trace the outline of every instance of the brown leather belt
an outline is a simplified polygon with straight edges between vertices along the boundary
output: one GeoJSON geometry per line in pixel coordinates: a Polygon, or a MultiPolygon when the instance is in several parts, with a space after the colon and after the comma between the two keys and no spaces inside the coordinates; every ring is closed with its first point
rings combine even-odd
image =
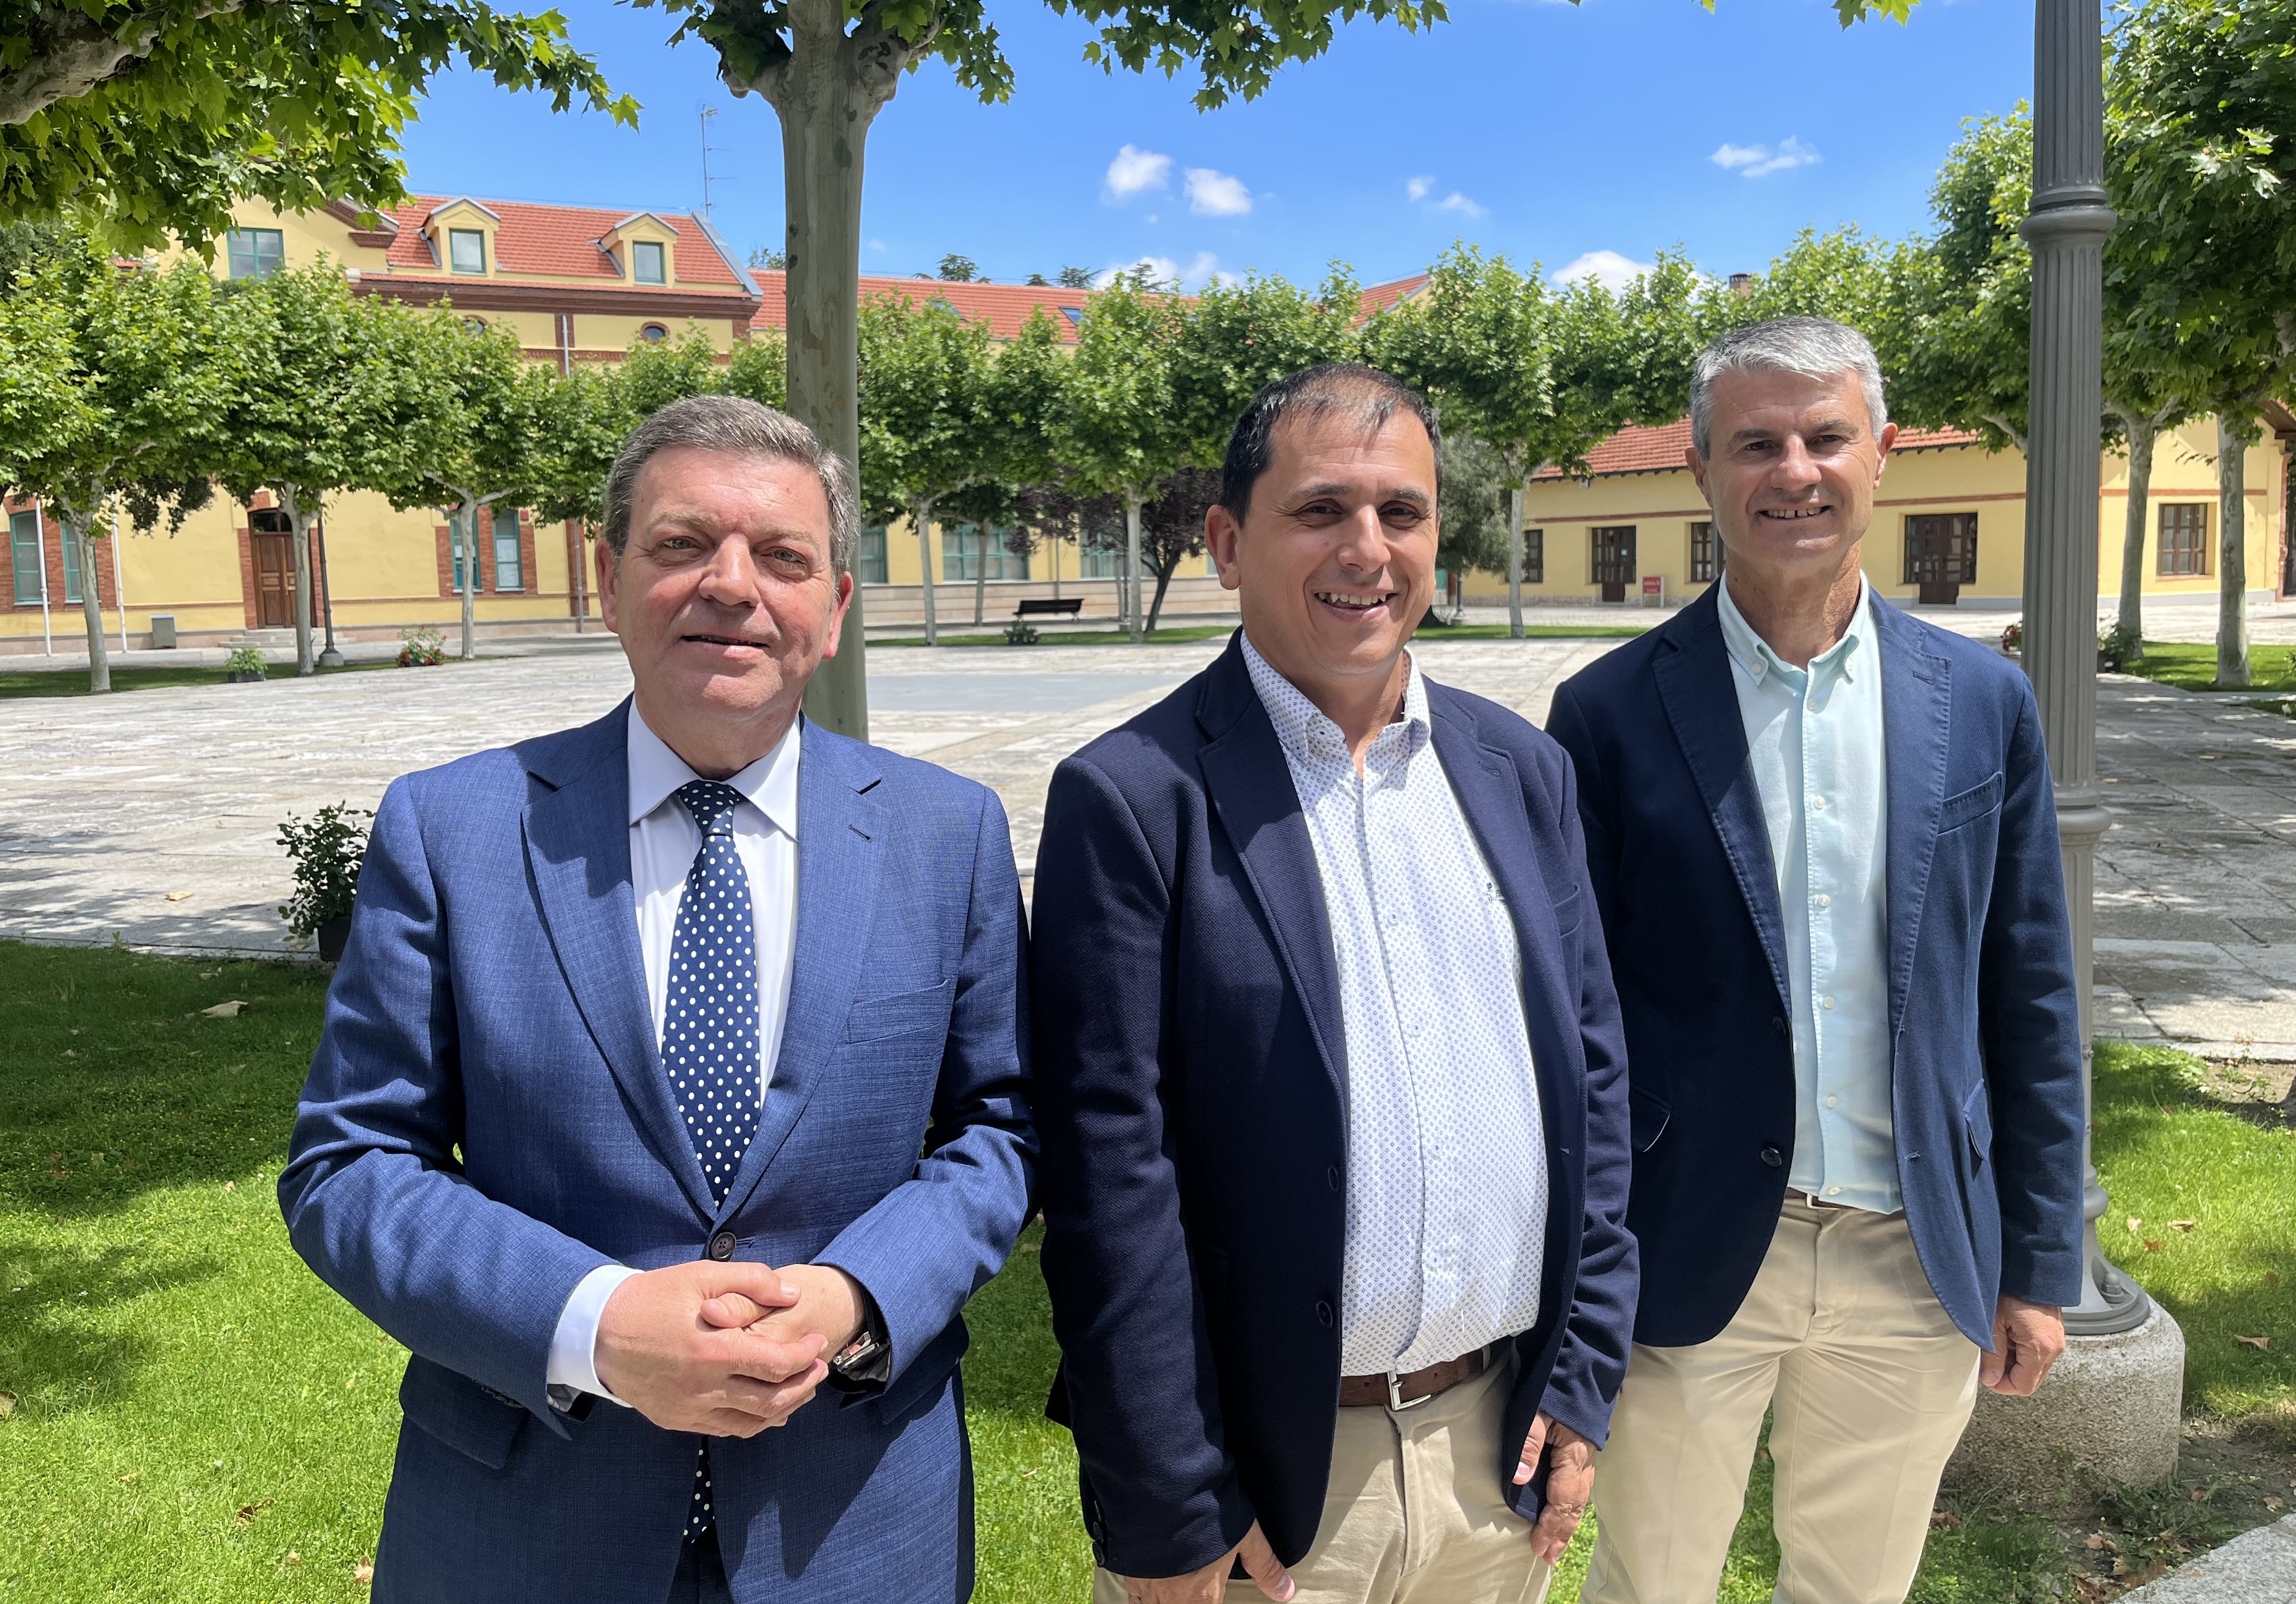
{"type": "Polygon", "coordinates": [[[1488,1367],[1489,1349],[1478,1350],[1409,1373],[1387,1372],[1379,1374],[1341,1377],[1338,1402],[1344,1407],[1380,1406],[1399,1411],[1421,1404],[1455,1386],[1477,1377],[1488,1367]]]}

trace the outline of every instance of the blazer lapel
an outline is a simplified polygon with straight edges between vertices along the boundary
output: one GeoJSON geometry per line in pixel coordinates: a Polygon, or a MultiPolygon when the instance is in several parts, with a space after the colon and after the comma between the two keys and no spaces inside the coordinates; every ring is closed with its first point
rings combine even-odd
{"type": "Polygon", "coordinates": [[[791,983],[783,1035],[755,1136],[716,1216],[730,1219],[747,1201],[801,1117],[841,1036],[865,963],[882,872],[887,822],[883,806],[869,795],[882,778],[867,760],[867,749],[829,733],[809,721],[801,729],[798,816],[798,905],[791,983]]]}
{"type": "Polygon", "coordinates": [[[1345,1037],[1329,920],[1313,846],[1282,747],[1242,661],[1240,634],[1207,674],[1197,720],[1211,741],[1198,755],[1214,814],[1237,852],[1249,883],[1268,920],[1282,962],[1304,1005],[1310,1029],[1344,1117],[1347,1107],[1345,1037]]]}
{"type": "Polygon", "coordinates": [[[523,822],[526,852],[542,918],[578,1010],[623,1093],[637,1125],[704,1217],[711,1214],[710,1193],[660,1063],[636,924],[629,851],[627,703],[586,730],[556,768],[566,776],[559,782],[537,771],[554,788],[530,801],[523,822]]]}
{"type": "Polygon", "coordinates": [[[1875,595],[1871,602],[1881,639],[1884,736],[1887,757],[1886,887],[1892,1040],[1901,1026],[1945,793],[1950,737],[1950,661],[1927,651],[1912,619],[1875,595]]]}
{"type": "Polygon", "coordinates": [[[1652,672],[1672,730],[1706,806],[1763,946],[1781,1000],[1791,998],[1783,918],[1760,798],[1750,763],[1742,718],[1719,625],[1718,604],[1710,591],[1685,610],[1652,660],[1652,672]]]}

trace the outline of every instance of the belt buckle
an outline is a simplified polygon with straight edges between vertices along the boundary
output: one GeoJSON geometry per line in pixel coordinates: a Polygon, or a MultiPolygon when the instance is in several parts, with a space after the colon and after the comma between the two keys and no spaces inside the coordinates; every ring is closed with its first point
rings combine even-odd
{"type": "Polygon", "coordinates": [[[1434,1394],[1431,1393],[1415,1399],[1406,1401],[1402,1397],[1400,1388],[1401,1375],[1391,1368],[1386,1373],[1390,1410],[1399,1412],[1423,1405],[1431,1401],[1434,1394]]]}

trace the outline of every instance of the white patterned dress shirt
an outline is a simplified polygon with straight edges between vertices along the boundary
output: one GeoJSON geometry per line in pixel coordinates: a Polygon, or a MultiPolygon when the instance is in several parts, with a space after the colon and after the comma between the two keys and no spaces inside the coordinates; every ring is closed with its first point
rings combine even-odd
{"type": "Polygon", "coordinates": [[[1800,669],[1778,658],[1737,610],[1725,579],[1718,605],[1757,788],[1763,806],[1785,933],[1797,1117],[1789,1186],[1827,1202],[1888,1215],[1902,1209],[1894,1140],[1887,910],[1887,767],[1880,642],[1866,584],[1843,638],[1800,669]]]}
{"type": "Polygon", "coordinates": [[[1349,1155],[1341,1327],[1343,1375],[1408,1372],[1474,1351],[1537,1322],[1549,1195],[1543,1117],[1521,999],[1521,953],[1507,908],[1434,749],[1424,681],[1410,663],[1403,716],[1374,738],[1358,774],[1341,730],[1258,653],[1246,637],[1242,650],[1252,682],[1278,735],[1313,844],[1331,926],[1344,1031],[1349,1155]]]}
{"type": "MultiPolygon", "coordinates": [[[[765,757],[724,781],[748,798],[732,815],[734,845],[748,882],[755,921],[761,1056],[757,1092],[761,1102],[785,1025],[792,966],[797,906],[798,773],[801,749],[800,718],[765,757]]],[[[645,723],[632,702],[627,724],[630,861],[636,918],[649,1003],[659,1047],[664,1027],[668,969],[679,902],[702,840],[699,828],[675,792],[699,777],[645,723]]],[[[589,1273],[571,1294],[554,1331],[547,1365],[546,1383],[613,1398],[595,1375],[594,1347],[600,1317],[611,1293],[636,1270],[609,1264],[589,1273]]]]}

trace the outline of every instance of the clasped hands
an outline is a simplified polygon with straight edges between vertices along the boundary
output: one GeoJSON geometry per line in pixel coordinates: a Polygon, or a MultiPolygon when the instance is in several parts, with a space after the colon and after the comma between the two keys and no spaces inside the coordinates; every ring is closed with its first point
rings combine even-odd
{"type": "MultiPolygon", "coordinates": [[[[1543,1455],[1549,1461],[1543,1509],[1529,1535],[1532,1552],[1550,1565],[1559,1563],[1582,1520],[1591,1497],[1595,1449],[1587,1439],[1545,1413],[1538,1414],[1528,1434],[1513,1479],[1517,1486],[1529,1483],[1543,1455]]],[[[1200,1571],[1172,1578],[1123,1578],[1130,1604],[1222,1604],[1232,1569],[1239,1560],[1266,1599],[1281,1601],[1293,1598],[1296,1585],[1255,1521],[1238,1546],[1200,1571]]]]}
{"type": "Polygon", "coordinates": [[[828,1360],[852,1340],[864,1322],[865,1294],[855,1278],[833,1266],[799,1264],[782,1267],[706,1260],[632,1275],[613,1291],[601,1313],[594,1351],[597,1376],[612,1395],[664,1429],[743,1438],[783,1423],[811,1398],[828,1372],[828,1360]]]}

